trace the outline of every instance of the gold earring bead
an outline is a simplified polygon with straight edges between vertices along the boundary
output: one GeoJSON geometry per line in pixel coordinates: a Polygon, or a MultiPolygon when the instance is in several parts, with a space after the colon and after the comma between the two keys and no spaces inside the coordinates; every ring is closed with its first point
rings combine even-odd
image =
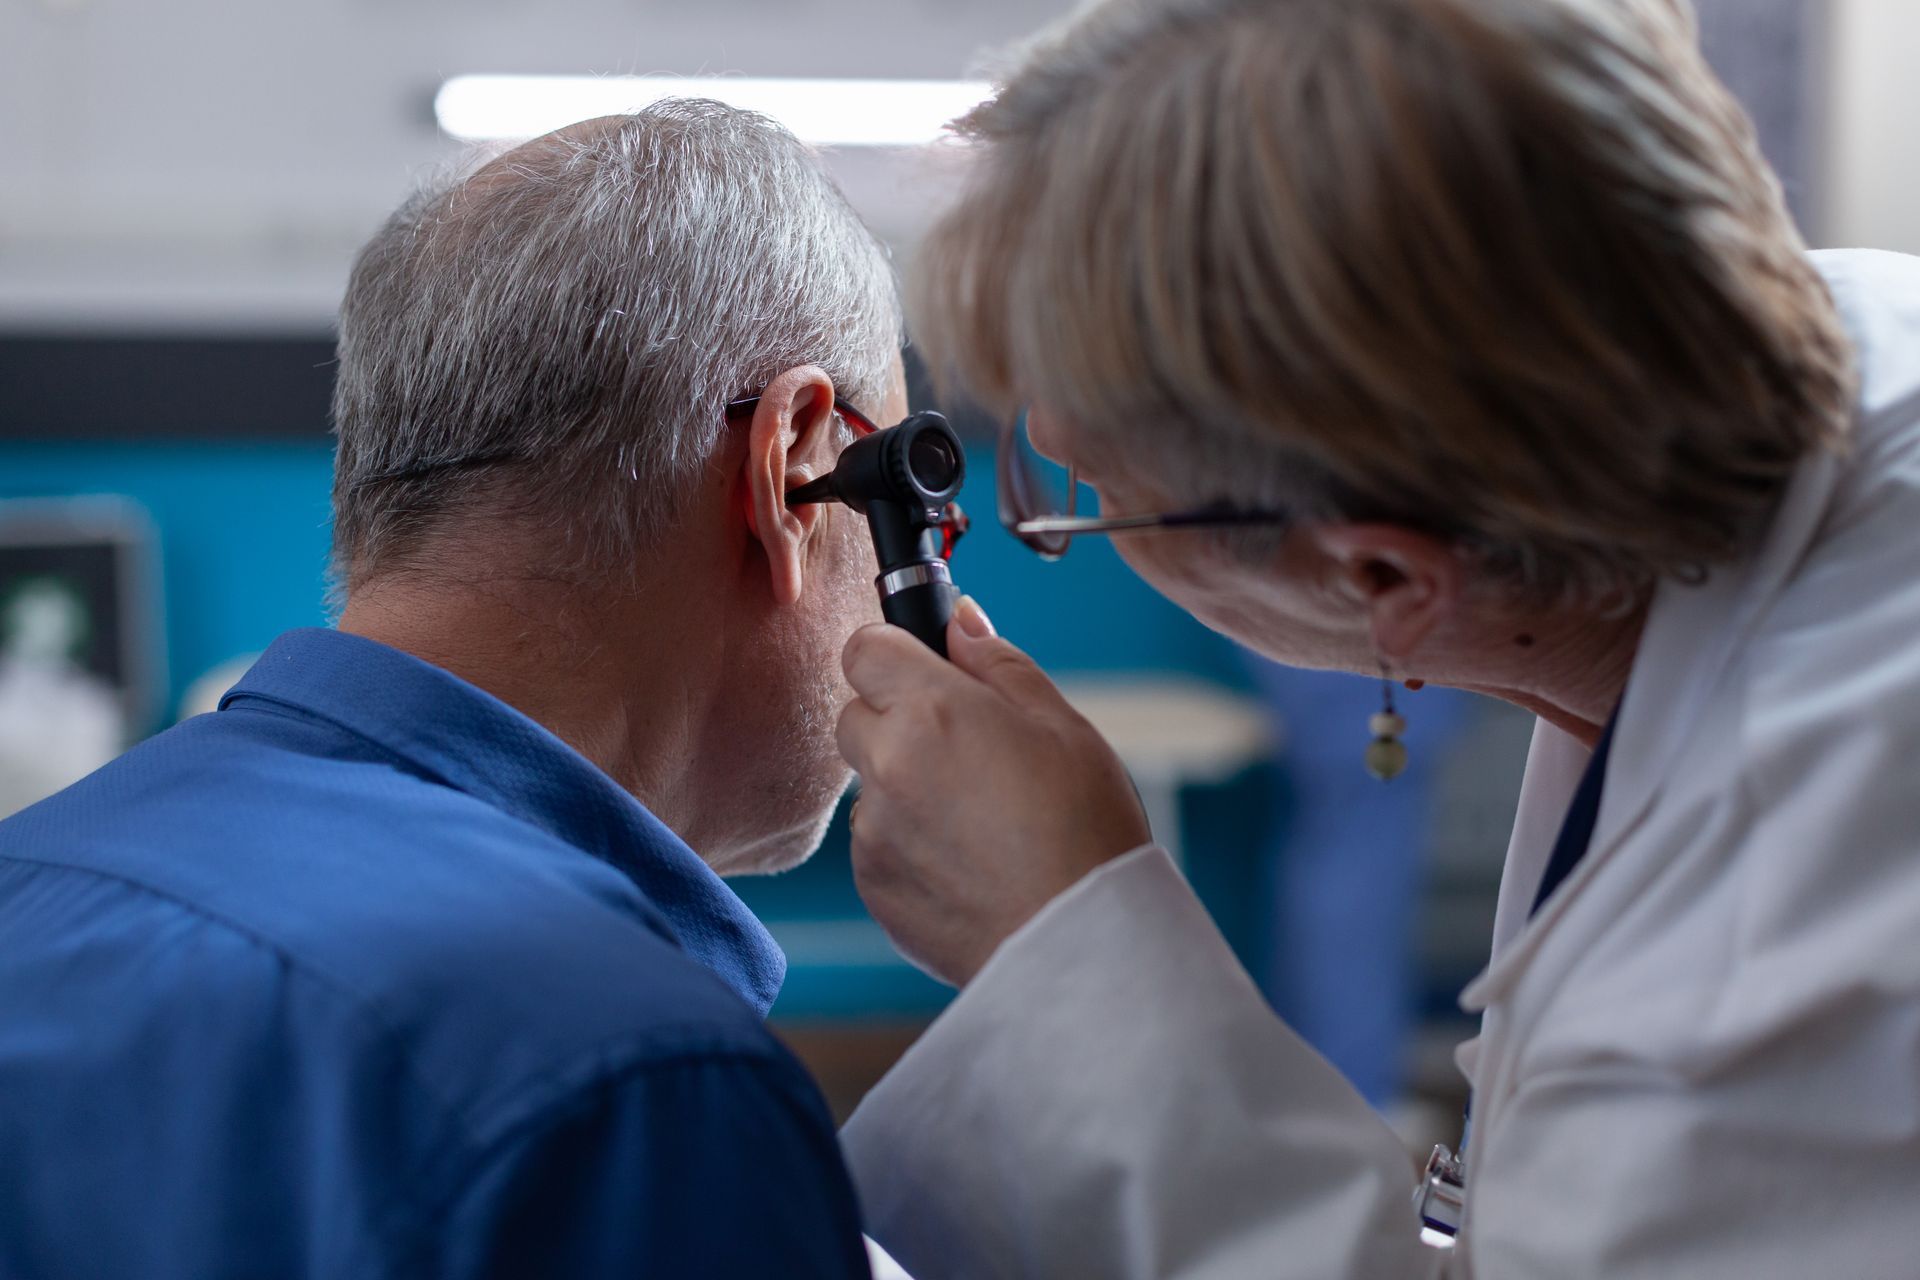
{"type": "Polygon", "coordinates": [[[1401,737],[1406,728],[1405,718],[1389,709],[1374,713],[1370,718],[1368,726],[1374,738],[1365,752],[1365,764],[1369,774],[1382,781],[1388,781],[1400,775],[1408,764],[1408,751],[1401,737]]]}

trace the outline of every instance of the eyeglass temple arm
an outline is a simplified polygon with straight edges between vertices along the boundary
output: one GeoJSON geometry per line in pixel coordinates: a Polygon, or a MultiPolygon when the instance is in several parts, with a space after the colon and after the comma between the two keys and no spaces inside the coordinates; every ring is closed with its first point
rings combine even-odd
{"type": "Polygon", "coordinates": [[[1178,518],[1158,515],[1141,515],[1128,517],[1076,517],[1072,516],[1040,517],[1013,521],[1008,528],[1017,533],[1085,533],[1157,527],[1172,523],[1186,523],[1178,518]]]}
{"type": "Polygon", "coordinates": [[[1289,518],[1282,512],[1253,510],[1241,511],[1200,510],[1199,511],[1108,517],[1093,516],[1085,517],[1064,516],[1035,518],[1012,521],[1008,526],[1014,533],[1094,533],[1165,527],[1222,526],[1284,522],[1289,518]]]}

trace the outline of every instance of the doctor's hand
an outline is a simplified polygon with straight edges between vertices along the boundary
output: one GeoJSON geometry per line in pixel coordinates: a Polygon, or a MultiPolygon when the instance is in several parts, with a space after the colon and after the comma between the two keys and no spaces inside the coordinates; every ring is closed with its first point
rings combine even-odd
{"type": "Polygon", "coordinates": [[[839,749],[863,780],[852,821],[852,865],[865,905],[907,959],[956,986],[970,981],[1001,942],[1091,869],[1152,840],[1145,813],[1117,755],[1024,652],[996,636],[977,604],[963,599],[948,629],[949,661],[944,661],[906,631],[886,625],[866,626],[844,649],[843,668],[857,696],[842,712],[838,726],[839,749]]]}

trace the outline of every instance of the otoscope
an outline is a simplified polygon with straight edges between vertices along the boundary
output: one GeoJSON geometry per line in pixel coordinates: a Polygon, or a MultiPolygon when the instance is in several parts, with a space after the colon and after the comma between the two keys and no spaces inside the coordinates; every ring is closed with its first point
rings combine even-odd
{"type": "Polygon", "coordinates": [[[941,413],[921,412],[890,428],[862,437],[842,451],[832,471],[790,492],[789,507],[838,500],[866,517],[881,570],[876,581],[885,620],[914,634],[943,658],[947,656],[946,629],[959,594],[953,584],[947,562],[954,544],[967,528],[967,517],[953,501],[965,478],[965,454],[958,437],[941,413]]]}

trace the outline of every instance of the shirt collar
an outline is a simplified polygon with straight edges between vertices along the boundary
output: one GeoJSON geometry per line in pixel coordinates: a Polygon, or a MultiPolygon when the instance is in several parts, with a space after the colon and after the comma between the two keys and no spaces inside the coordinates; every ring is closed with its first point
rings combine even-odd
{"type": "Polygon", "coordinates": [[[363,637],[317,628],[291,631],[277,639],[219,705],[254,699],[275,702],[337,724],[414,764],[427,774],[611,864],[633,881],[684,949],[765,1015],[784,979],[785,958],[762,923],[687,845],[611,778],[545,728],[499,699],[431,664],[363,637]]]}

